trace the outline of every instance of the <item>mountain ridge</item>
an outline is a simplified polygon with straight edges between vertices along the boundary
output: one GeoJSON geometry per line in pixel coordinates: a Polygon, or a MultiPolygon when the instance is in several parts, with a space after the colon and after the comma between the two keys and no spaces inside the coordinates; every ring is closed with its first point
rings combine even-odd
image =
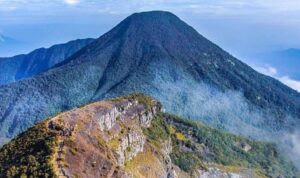
{"type": "Polygon", "coordinates": [[[2,69],[0,72],[0,85],[7,84],[19,80],[27,78],[32,77],[48,70],[58,63],[69,57],[79,50],[83,47],[91,43],[94,39],[89,38],[85,39],[80,40],[80,39],[70,41],[66,43],[54,45],[48,48],[40,48],[33,51],[27,54],[23,54],[10,57],[0,57],[0,68],[2,69]]]}
{"type": "Polygon", "coordinates": [[[98,177],[165,177],[171,178],[192,177],[204,178],[209,177],[221,177],[225,178],[238,177],[269,177],[273,178],[282,177],[291,178],[297,173],[295,168],[279,154],[273,144],[254,141],[213,129],[202,124],[190,121],[161,112],[162,107],[159,102],[150,97],[139,94],[132,95],[96,102],[59,114],[39,123],[17,137],[0,149],[0,177],[7,177],[79,177],[89,178],[98,177]]]}
{"type": "Polygon", "coordinates": [[[17,50],[15,49],[23,51],[21,50],[27,49],[27,45],[28,45],[26,42],[13,37],[8,36],[0,33],[0,56],[2,57],[6,56],[10,56],[11,54],[15,54],[16,51],[17,50]]]}

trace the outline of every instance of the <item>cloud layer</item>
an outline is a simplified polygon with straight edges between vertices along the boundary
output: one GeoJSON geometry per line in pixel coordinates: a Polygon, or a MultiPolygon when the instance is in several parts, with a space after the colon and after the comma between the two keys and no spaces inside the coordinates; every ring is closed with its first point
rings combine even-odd
{"type": "Polygon", "coordinates": [[[246,0],[216,0],[212,1],[208,0],[143,0],[116,0],[112,1],[84,0],[54,0],[50,1],[38,0],[0,0],[0,10],[15,9],[23,9],[28,8],[37,10],[37,7],[46,7],[50,8],[54,5],[60,5],[64,3],[71,5],[80,4],[85,7],[89,6],[92,9],[88,9],[93,11],[97,9],[101,11],[111,12],[116,13],[126,13],[134,11],[142,11],[152,9],[167,9],[177,11],[177,12],[182,11],[193,13],[209,13],[215,15],[231,15],[254,14],[258,12],[271,13],[294,11],[300,10],[300,1],[290,0],[283,1],[279,0],[263,0],[265,1],[257,0],[250,1],[246,0]],[[27,4],[29,6],[23,6],[23,4],[27,4]]]}
{"type": "Polygon", "coordinates": [[[299,93],[300,91],[300,81],[299,81],[292,79],[288,76],[279,76],[276,68],[275,68],[271,66],[266,66],[264,67],[254,67],[258,72],[259,70],[259,72],[272,77],[277,79],[286,85],[298,91],[299,93]]]}

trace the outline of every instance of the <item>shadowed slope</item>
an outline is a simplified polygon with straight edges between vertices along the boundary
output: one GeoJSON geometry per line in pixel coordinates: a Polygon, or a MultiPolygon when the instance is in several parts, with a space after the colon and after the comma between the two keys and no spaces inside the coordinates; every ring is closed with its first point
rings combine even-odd
{"type": "Polygon", "coordinates": [[[0,58],[0,85],[9,83],[26,78],[31,77],[46,71],[52,67],[56,64],[61,62],[69,57],[82,48],[91,43],[95,39],[84,39],[80,40],[76,40],[63,44],[55,45],[49,48],[43,48],[37,49],[28,54],[11,57],[0,58]]]}

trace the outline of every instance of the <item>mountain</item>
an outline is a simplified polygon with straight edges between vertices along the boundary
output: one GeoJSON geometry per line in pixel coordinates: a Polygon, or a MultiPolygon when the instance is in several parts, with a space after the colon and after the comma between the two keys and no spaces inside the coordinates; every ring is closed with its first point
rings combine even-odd
{"type": "Polygon", "coordinates": [[[80,106],[89,102],[136,92],[147,94],[161,101],[167,112],[193,119],[200,119],[205,123],[215,127],[225,129],[231,132],[262,139],[268,136],[278,138],[275,133],[292,130],[300,124],[300,94],[272,78],[259,73],[226,52],[202,36],[191,27],[170,12],[153,11],[151,12],[137,13],[128,17],[115,27],[92,43],[62,62],[56,65],[50,70],[32,78],[5,85],[0,87],[0,137],[2,141],[10,139],[31,126],[36,122],[60,112],[80,106]]]}
{"type": "MultiPolygon", "coordinates": [[[[63,44],[55,45],[49,48],[42,48],[35,50],[28,54],[24,55],[19,55],[12,57],[0,58],[0,85],[9,83],[26,78],[34,76],[48,70],[56,64],[61,62],[65,59],[69,57],[79,50],[93,41],[93,39],[84,39],[80,40],[76,40],[63,44]]],[[[1,35],[0,40],[1,42],[1,35]]]]}
{"type": "Polygon", "coordinates": [[[0,56],[6,56],[12,53],[13,51],[23,49],[25,48],[26,50],[26,47],[28,44],[19,40],[12,38],[2,34],[0,34],[0,56]]]}
{"type": "Polygon", "coordinates": [[[296,169],[279,154],[273,144],[254,141],[213,129],[202,124],[189,121],[161,112],[161,104],[149,97],[135,94],[134,95],[93,103],[58,115],[39,123],[17,137],[0,149],[0,177],[83,177],[87,178],[100,177],[166,177],[170,178],[183,177],[197,177],[201,178],[214,177],[230,178],[235,177],[267,177],[276,178],[280,177],[291,178],[296,176],[296,169]]]}

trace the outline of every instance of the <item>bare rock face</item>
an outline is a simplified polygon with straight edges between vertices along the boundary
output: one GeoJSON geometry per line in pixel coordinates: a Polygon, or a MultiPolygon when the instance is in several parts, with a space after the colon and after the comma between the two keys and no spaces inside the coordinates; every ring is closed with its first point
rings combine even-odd
{"type": "Polygon", "coordinates": [[[112,128],[116,121],[116,118],[120,115],[120,111],[119,113],[116,108],[113,108],[113,109],[105,114],[101,115],[98,119],[98,121],[101,131],[106,130],[108,130],[112,128]]]}
{"type": "Polygon", "coordinates": [[[198,178],[243,178],[243,176],[235,173],[230,173],[222,171],[219,169],[211,167],[210,169],[209,167],[207,171],[199,171],[199,174],[198,178]]]}
{"type": "Polygon", "coordinates": [[[137,130],[130,130],[129,133],[120,139],[120,144],[116,152],[117,156],[118,164],[121,165],[125,165],[123,164],[127,161],[129,161],[136,156],[139,152],[143,152],[144,150],[144,145],[146,141],[145,137],[140,129],[135,129],[137,130]]]}
{"type": "Polygon", "coordinates": [[[106,141],[109,143],[114,141],[118,142],[113,149],[119,166],[123,166],[126,161],[130,161],[134,157],[140,152],[143,152],[146,139],[141,128],[145,127],[149,127],[154,116],[156,115],[158,107],[154,106],[147,110],[135,100],[134,101],[130,101],[118,103],[113,107],[107,110],[102,111],[105,113],[98,113],[99,117],[96,117],[101,131],[107,132],[111,135],[115,135],[112,137],[108,137],[106,141]],[[122,128],[119,130],[120,127],[124,126],[125,124],[127,128],[122,128]],[[118,137],[117,141],[112,139],[116,139],[118,137]]]}
{"type": "Polygon", "coordinates": [[[153,118],[157,111],[156,112],[157,108],[156,107],[152,107],[150,111],[147,111],[140,115],[139,120],[141,126],[144,127],[149,127],[151,124],[151,122],[153,118]]]}
{"type": "Polygon", "coordinates": [[[135,101],[134,103],[130,102],[125,102],[127,103],[122,103],[121,106],[114,106],[114,107],[107,110],[105,110],[102,112],[98,113],[99,117],[98,116],[98,121],[101,131],[106,131],[111,129],[116,123],[116,119],[121,116],[122,116],[127,112],[129,108],[135,104],[136,107],[137,105],[137,103],[135,101]]]}
{"type": "Polygon", "coordinates": [[[58,145],[56,150],[58,150],[53,159],[54,165],[57,175],[65,177],[72,177],[72,175],[77,175],[80,177],[126,177],[127,173],[124,169],[126,162],[130,161],[145,150],[146,137],[143,133],[143,128],[149,127],[153,118],[160,109],[160,105],[157,101],[149,100],[150,104],[146,106],[136,99],[128,98],[120,98],[113,101],[96,102],[83,107],[75,109],[57,116],[48,121],[48,129],[54,130],[60,133],[57,139],[58,145]]]}
{"type": "Polygon", "coordinates": [[[178,178],[178,176],[175,169],[174,168],[174,164],[173,166],[172,161],[170,155],[172,152],[172,143],[171,139],[167,140],[163,145],[163,147],[162,152],[166,166],[166,178],[178,178]]]}
{"type": "Polygon", "coordinates": [[[235,145],[236,146],[246,152],[252,151],[250,150],[252,149],[251,145],[247,144],[249,143],[244,143],[236,142],[235,145]]]}

